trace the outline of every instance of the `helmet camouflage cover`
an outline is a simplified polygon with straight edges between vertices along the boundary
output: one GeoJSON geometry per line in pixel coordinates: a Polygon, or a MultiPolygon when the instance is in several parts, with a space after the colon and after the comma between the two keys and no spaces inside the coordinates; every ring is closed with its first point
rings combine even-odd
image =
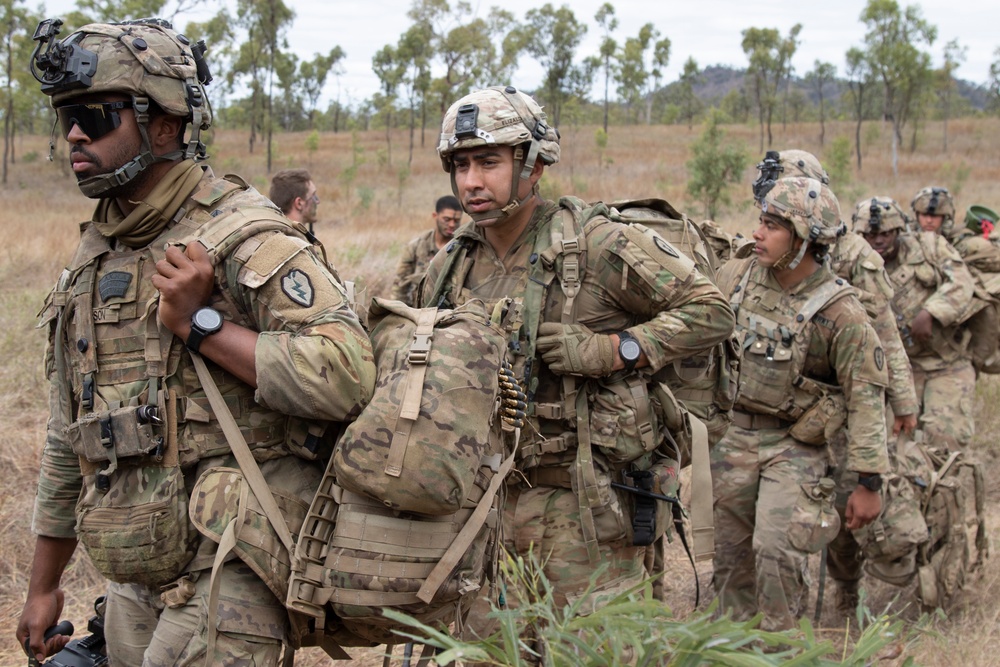
{"type": "MultiPolygon", "coordinates": [[[[200,130],[207,129],[211,123],[211,112],[198,69],[201,52],[196,55],[188,38],[172,29],[168,22],[155,19],[145,19],[127,23],[95,23],[86,25],[63,40],[61,45],[74,45],[97,61],[87,84],[61,85],[49,71],[44,74],[42,92],[52,96],[52,107],[61,106],[80,96],[114,92],[152,99],[168,114],[197,121],[200,130]]],[[[203,77],[210,78],[205,68],[203,77]]]]}
{"type": "Polygon", "coordinates": [[[846,232],[846,227],[841,219],[839,202],[830,188],[816,179],[798,176],[779,179],[757,204],[763,213],[775,215],[791,224],[797,236],[809,242],[824,245],[831,245],[846,232]]]}
{"type": "Polygon", "coordinates": [[[528,143],[532,144],[524,165],[527,171],[534,162],[536,155],[546,166],[559,162],[560,152],[558,131],[546,123],[546,115],[534,99],[510,86],[495,86],[473,92],[454,103],[445,114],[438,149],[445,171],[451,172],[451,156],[456,150],[489,145],[518,146],[528,143]]]}
{"type": "Polygon", "coordinates": [[[907,217],[895,200],[886,196],[876,196],[871,198],[862,200],[858,203],[852,216],[853,232],[862,233],[889,231],[895,229],[906,230],[908,221],[907,217]]]}
{"type": "Polygon", "coordinates": [[[911,203],[912,210],[918,214],[942,215],[948,221],[954,220],[955,210],[954,201],[949,191],[943,187],[925,187],[918,192],[911,203]]]}
{"type": "Polygon", "coordinates": [[[825,185],[829,185],[829,177],[819,161],[814,155],[806,151],[795,149],[780,151],[767,151],[764,160],[757,164],[758,177],[753,186],[754,198],[759,201],[774,184],[778,180],[784,177],[801,176],[817,180],[825,185]]]}

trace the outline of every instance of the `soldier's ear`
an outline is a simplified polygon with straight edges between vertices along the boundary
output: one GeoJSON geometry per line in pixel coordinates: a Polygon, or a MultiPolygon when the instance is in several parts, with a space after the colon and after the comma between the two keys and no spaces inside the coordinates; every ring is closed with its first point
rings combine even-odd
{"type": "Polygon", "coordinates": [[[184,120],[180,117],[167,114],[157,114],[150,118],[148,125],[149,138],[153,154],[157,155],[175,150],[179,147],[182,141],[181,135],[184,127],[184,120]]]}

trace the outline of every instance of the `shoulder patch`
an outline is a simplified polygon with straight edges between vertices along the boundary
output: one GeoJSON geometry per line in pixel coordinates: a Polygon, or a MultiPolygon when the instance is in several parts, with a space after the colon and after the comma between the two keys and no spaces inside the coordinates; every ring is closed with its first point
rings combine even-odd
{"type": "Polygon", "coordinates": [[[314,294],[313,287],[308,275],[299,269],[295,268],[286,273],[281,279],[281,289],[292,301],[304,307],[308,308],[312,306],[314,299],[314,294]]]}
{"type": "Polygon", "coordinates": [[[641,224],[636,223],[621,227],[621,233],[628,243],[621,251],[622,257],[628,261],[635,268],[644,263],[643,256],[647,257],[649,262],[667,271],[679,280],[686,281],[695,270],[694,262],[682,254],[653,230],[641,224]],[[638,253],[628,246],[634,246],[638,253]]]}
{"type": "Polygon", "coordinates": [[[882,347],[876,347],[874,354],[874,362],[878,370],[880,371],[884,368],[885,364],[885,358],[884,351],[882,347]]]}

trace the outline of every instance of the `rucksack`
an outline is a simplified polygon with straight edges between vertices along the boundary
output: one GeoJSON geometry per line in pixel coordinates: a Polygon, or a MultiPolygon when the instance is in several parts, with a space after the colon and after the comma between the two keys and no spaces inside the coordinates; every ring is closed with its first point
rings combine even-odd
{"type": "Polygon", "coordinates": [[[384,616],[384,609],[394,609],[433,625],[461,624],[482,589],[494,586],[500,546],[500,517],[504,502],[503,483],[514,462],[515,438],[505,434],[505,416],[519,408],[503,398],[509,339],[520,326],[520,302],[502,299],[490,314],[478,300],[455,309],[411,308],[400,302],[374,299],[369,317],[378,378],[372,399],[341,437],[300,531],[292,564],[286,604],[289,610],[344,629],[358,640],[339,636],[340,645],[369,645],[399,641],[395,632],[406,627],[384,616]]]}
{"type": "Polygon", "coordinates": [[[865,570],[880,580],[902,587],[916,580],[916,591],[921,604],[928,609],[944,606],[953,595],[964,587],[967,575],[980,567],[989,555],[984,512],[985,489],[982,463],[971,460],[964,452],[937,448],[923,441],[923,434],[918,431],[913,438],[902,435],[897,445],[897,471],[885,477],[884,509],[877,520],[853,533],[865,558],[865,570]]]}

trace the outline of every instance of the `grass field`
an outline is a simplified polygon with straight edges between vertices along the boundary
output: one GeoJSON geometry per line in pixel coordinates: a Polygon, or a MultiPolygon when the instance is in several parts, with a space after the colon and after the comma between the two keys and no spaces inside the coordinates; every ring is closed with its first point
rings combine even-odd
{"type": "MultiPolygon", "coordinates": [[[[0,665],[23,664],[24,658],[14,641],[14,631],[24,598],[33,546],[29,523],[47,412],[47,394],[40,369],[45,336],[34,328],[34,315],[76,245],[78,222],[89,218],[92,206],[78,191],[66,165],[66,145],[59,146],[55,164],[45,161],[48,137],[25,137],[16,142],[17,161],[0,191],[0,419],[0,474],[4,480],[0,504],[0,608],[0,665]]],[[[321,199],[317,232],[344,279],[363,278],[372,296],[387,292],[399,250],[407,240],[428,227],[434,200],[451,189],[435,153],[436,131],[429,127],[423,147],[417,130],[412,164],[407,164],[407,131],[394,133],[390,161],[384,132],[321,135],[317,150],[309,150],[305,133],[276,136],[274,169],[301,165],[311,170],[321,199]]],[[[856,172],[852,155],[840,182],[832,182],[847,220],[856,200],[878,194],[893,196],[907,211],[913,194],[924,185],[947,185],[957,197],[960,215],[973,203],[1000,209],[1000,119],[968,119],[949,122],[949,153],[943,154],[940,124],[932,123],[922,129],[916,153],[901,153],[899,180],[893,180],[889,158],[889,127],[874,123],[865,128],[864,171],[856,172]]],[[[608,147],[601,160],[595,140],[596,127],[563,128],[562,162],[546,171],[542,187],[546,195],[574,194],[590,201],[660,196],[699,220],[703,214],[685,193],[689,147],[699,131],[673,126],[611,127],[608,147]]],[[[927,667],[997,665],[1000,564],[990,561],[951,608],[904,655],[880,664],[897,664],[908,655],[927,667]]],[[[976,394],[977,434],[973,449],[987,467],[989,526],[996,534],[1000,496],[996,442],[1000,383],[990,376],[980,381],[976,394]]],[[[237,172],[266,193],[268,183],[263,151],[248,154],[246,133],[219,130],[211,148],[215,173],[237,172]]],[[[103,583],[79,553],[63,581],[68,600],[64,615],[82,629],[103,583]]],[[[818,146],[818,124],[776,126],[776,147],[811,150],[827,163],[834,138],[854,136],[852,123],[828,123],[826,147],[818,146]]],[[[672,551],[668,575],[671,605],[680,616],[691,613],[694,584],[689,565],[678,547],[672,551]]],[[[748,167],[743,184],[733,190],[733,205],[717,220],[730,231],[749,234],[756,218],[748,189],[755,173],[748,167]]],[[[908,592],[876,583],[869,585],[873,610],[904,608],[908,592]]],[[[751,166],[761,157],[755,126],[726,127],[729,136],[746,146],[751,166]]],[[[352,664],[377,665],[378,650],[364,651],[352,664]]],[[[326,664],[323,656],[306,653],[296,663],[302,665],[326,664]]],[[[703,595],[711,576],[710,564],[699,566],[703,595]]],[[[903,609],[904,618],[917,618],[914,609],[903,609]]],[[[824,630],[836,636],[843,629],[824,630]]]]}

